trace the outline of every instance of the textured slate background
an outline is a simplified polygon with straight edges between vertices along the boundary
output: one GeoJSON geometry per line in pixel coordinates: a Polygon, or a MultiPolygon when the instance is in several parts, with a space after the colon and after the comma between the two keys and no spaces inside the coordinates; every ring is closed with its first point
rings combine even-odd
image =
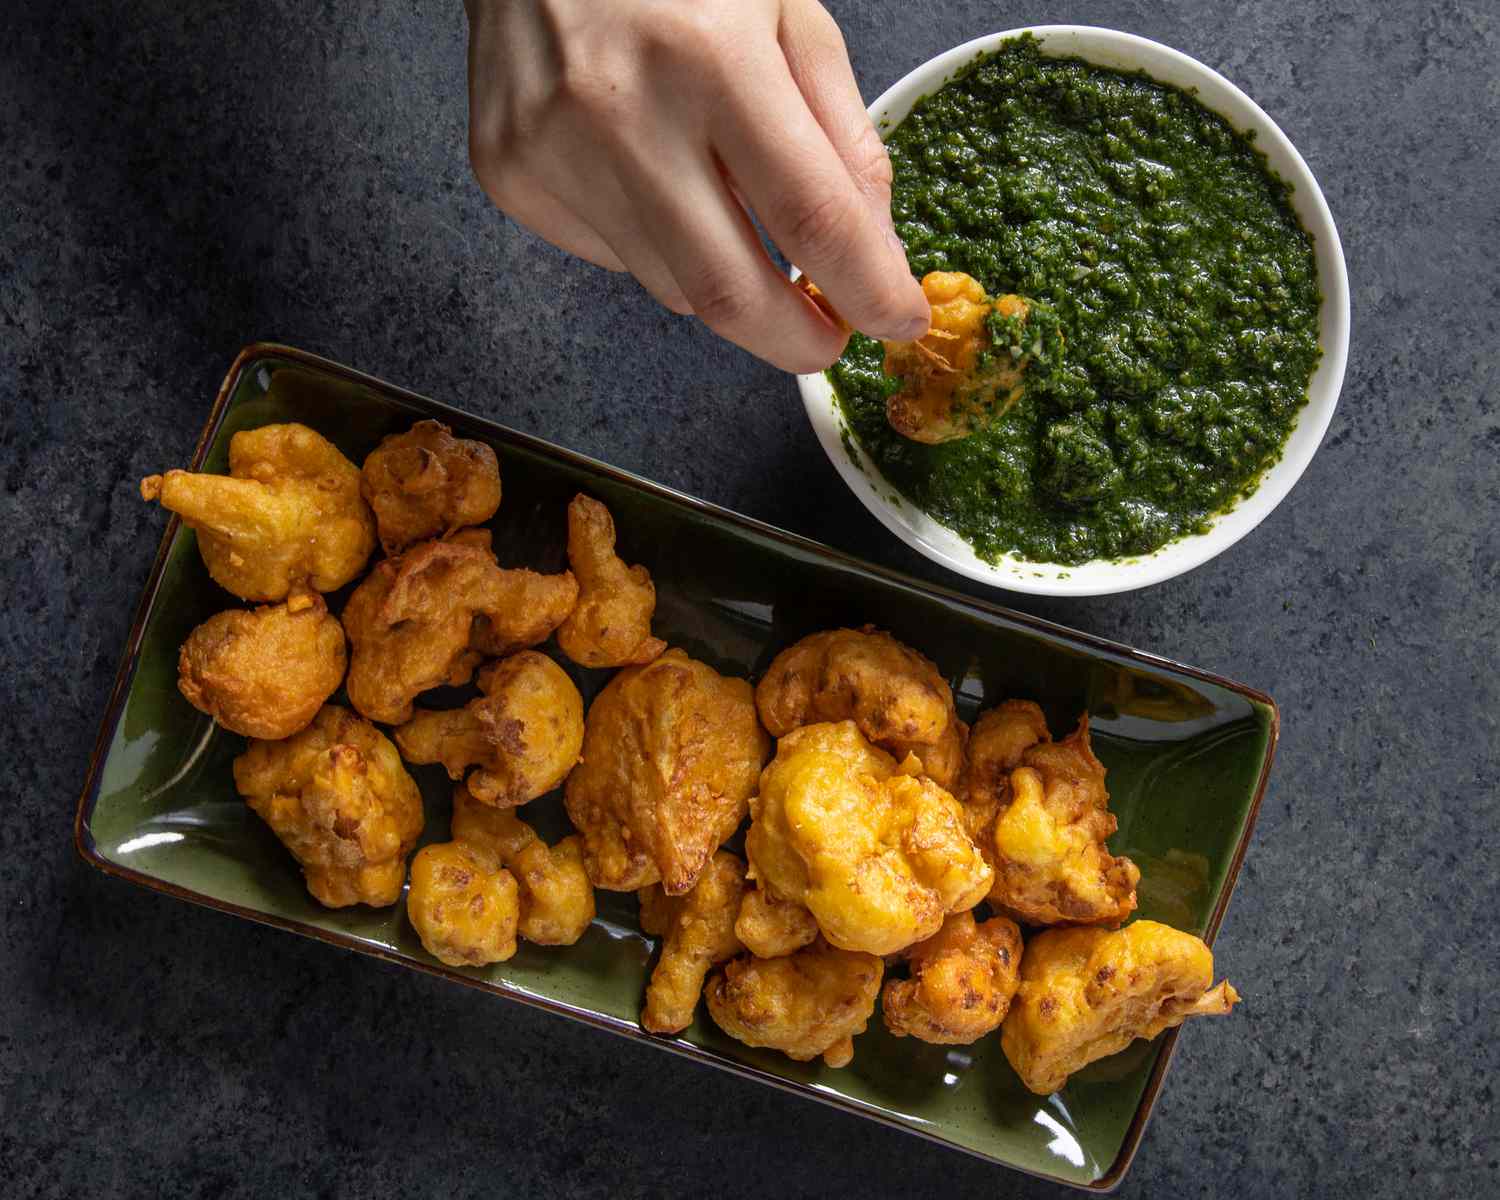
{"type": "MultiPolygon", "coordinates": [[[[874,523],[837,481],[805,424],[792,381],[653,306],[632,283],[570,261],[499,218],[472,182],[464,156],[463,21],[457,0],[353,5],[270,0],[252,5],[10,1],[0,13],[0,702],[5,751],[0,773],[0,1165],[6,1194],[228,1196],[262,1194],[782,1195],[1047,1194],[1019,1176],[594,1032],[106,880],[79,863],[69,842],[72,807],[130,615],[163,521],[132,492],[140,475],[185,460],[224,369],[246,341],[285,339],[759,517],[927,577],[941,578],[874,523]]],[[[1259,100],[1298,144],[1322,182],[1346,243],[1356,328],[1343,402],[1324,448],[1297,490],[1255,534],[1209,566],[1140,594],[1067,603],[1010,598],[1017,607],[1238,677],[1271,691],[1285,714],[1280,762],[1217,954],[1248,999],[1231,1024],[1189,1031],[1124,1195],[1491,1195],[1500,1185],[1493,1079],[1500,1068],[1496,721],[1500,567],[1496,309],[1500,309],[1500,10],[1493,4],[1059,2],[1049,7],[953,0],[836,4],[867,97],[932,53],[976,34],[1033,21],[1093,21],[1162,39],[1223,70],[1259,100]]]]}

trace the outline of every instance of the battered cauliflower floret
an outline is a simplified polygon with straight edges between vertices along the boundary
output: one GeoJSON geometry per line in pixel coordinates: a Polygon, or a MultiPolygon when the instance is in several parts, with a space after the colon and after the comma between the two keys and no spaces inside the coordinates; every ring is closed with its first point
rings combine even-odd
{"type": "Polygon", "coordinates": [[[440,762],[453,780],[461,779],[471,766],[466,785],[476,799],[501,807],[514,807],[528,802],[560,785],[578,759],[585,727],[582,696],[566,673],[549,657],[537,651],[523,651],[480,670],[477,683],[484,694],[461,709],[440,711],[419,710],[392,734],[407,761],[420,764],[440,762]]]}
{"type": "MultiPolygon", "coordinates": [[[[546,641],[575,608],[578,597],[578,584],[571,570],[547,575],[526,568],[501,568],[490,582],[490,606],[475,614],[469,647],[485,657],[502,658],[546,641]]],[[[489,529],[467,528],[445,538],[448,543],[477,547],[493,558],[492,535],[489,529]]]]}
{"type": "Polygon", "coordinates": [[[991,299],[976,279],[959,272],[931,272],[922,279],[922,287],[931,308],[931,330],[915,342],[885,342],[884,372],[900,382],[900,389],[887,398],[887,421],[899,434],[922,443],[939,443],[968,436],[1019,399],[1033,354],[1023,333],[1030,311],[1030,302],[1013,294],[991,299]],[[990,327],[993,316],[1013,327],[1016,336],[1004,345],[995,345],[990,327]]]}
{"type": "Polygon", "coordinates": [[[978,925],[969,911],[948,916],[940,932],[903,952],[910,966],[910,978],[886,982],[882,997],[882,1010],[886,1027],[897,1036],[909,1036],[937,1044],[971,1044],[1001,1025],[1019,983],[1022,943],[1019,927],[1006,917],[994,917],[978,925]]]}
{"type": "Polygon", "coordinates": [[[255,740],[232,764],[236,787],[251,809],[261,817],[301,864],[309,892],[323,905],[334,908],[360,903],[380,907],[398,900],[405,876],[405,862],[423,830],[424,816],[420,792],[402,765],[395,747],[372,725],[339,706],[325,705],[306,729],[283,741],[255,740]]]}
{"type": "MultiPolygon", "coordinates": [[[[1091,752],[1086,714],[1073,734],[1061,742],[1040,741],[1023,752],[1020,766],[1011,772],[1005,788],[992,791],[997,810],[987,841],[995,868],[994,885],[988,897],[992,904],[1026,924],[1119,924],[1135,909],[1139,870],[1130,859],[1111,855],[1105,842],[1118,826],[1109,809],[1104,767],[1091,752]]],[[[983,788],[970,790],[970,805],[983,804],[983,788]]]]}
{"type": "Polygon", "coordinates": [[[744,893],[735,925],[735,934],[747,950],[758,958],[774,958],[791,954],[814,941],[818,934],[818,926],[811,912],[801,904],[786,900],[763,888],[754,887],[744,893]]]}
{"type": "Polygon", "coordinates": [[[456,841],[425,846],[413,859],[406,914],[427,952],[451,966],[479,966],[506,961],[515,954],[519,906],[518,886],[511,873],[500,866],[497,857],[471,844],[456,841]]]}
{"type": "Polygon", "coordinates": [[[573,945],[583,936],[596,914],[594,892],[583,864],[581,838],[572,834],[550,847],[510,809],[498,809],[475,800],[462,785],[454,793],[451,830],[454,840],[488,849],[514,876],[520,892],[519,934],[527,940],[540,945],[573,945]]]}
{"type": "Polygon", "coordinates": [[[751,686],[745,680],[726,677],[673,648],[648,665],[620,670],[594,700],[587,716],[581,761],[568,778],[564,795],[568,815],[583,837],[585,862],[595,887],[633,891],[659,880],[668,894],[679,895],[690,889],[715,849],[735,833],[743,819],[771,744],[757,721],[751,686]]]}
{"type": "Polygon", "coordinates": [[[853,1038],[864,1031],[873,1013],[883,972],[883,962],[874,955],[837,949],[821,940],[786,957],[764,960],[746,954],[731,960],[711,978],[703,991],[711,1017],[726,1034],[750,1046],[777,1049],[796,1061],[808,1061],[821,1056],[828,1067],[845,1067],[853,1059],[853,1038]]]}
{"type": "Polygon", "coordinates": [[[211,577],[229,592],[249,601],[281,601],[296,588],[309,587],[322,593],[336,590],[358,576],[375,545],[375,519],[359,493],[359,470],[328,440],[302,424],[277,424],[236,433],[229,444],[229,476],[173,470],[141,480],[141,497],[158,501],[196,531],[200,554],[211,577]]]}
{"type": "Polygon", "coordinates": [[[568,559],[580,587],[577,605],[557,631],[558,644],[573,661],[587,667],[612,667],[649,663],[666,648],[666,643],[651,636],[650,625],[655,606],[655,589],[646,567],[626,565],[615,552],[616,531],[610,512],[602,503],[579,493],[568,507],[568,559]]]}
{"type": "Polygon", "coordinates": [[[935,933],[946,914],[971,908],[987,894],[994,874],[966,832],[959,802],[930,780],[901,772],[915,769],[914,758],[898,768],[894,758],[868,743],[853,721],[807,725],[779,739],[776,757],[762,774],[745,845],[755,879],[781,897],[807,906],[828,942],[840,948],[882,955],[895,953],[935,933]]]}
{"type": "Polygon", "coordinates": [[[1193,1016],[1226,1015],[1240,997],[1227,980],[1214,987],[1212,952],[1199,938],[1152,921],[1140,920],[1122,929],[1073,928],[1044,931],[1028,941],[1021,963],[1021,984],[1001,1030],[1002,1047],[1013,1068],[1032,1092],[1046,1096],[1060,1089],[1072,1074],[1091,1062],[1119,1052],[1137,1037],[1149,1039],[1193,1016]]]}
{"type": "Polygon", "coordinates": [[[487,521],[497,511],[501,498],[501,485],[496,455],[488,445],[472,440],[455,438],[449,428],[437,420],[422,420],[405,433],[386,437],[363,462],[361,493],[374,512],[381,543],[387,555],[396,556],[413,543],[487,521]]]}
{"type": "Polygon", "coordinates": [[[951,689],[933,662],[888,634],[868,626],[862,629],[838,629],[811,634],[777,654],[756,689],[757,706],[763,723],[774,738],[805,725],[853,719],[865,737],[901,760],[911,752],[921,760],[923,772],[947,790],[956,786],[962,769],[966,728],[957,716],[951,689]]]}
{"type": "Polygon", "coordinates": [[[231,731],[250,737],[272,740],[286,738],[306,727],[342,681],[347,658],[343,631],[318,594],[304,591],[277,605],[218,613],[194,629],[179,649],[178,689],[191,704],[231,731]]]}
{"type": "Polygon", "coordinates": [[[668,896],[657,883],[638,891],[642,931],[662,939],[660,955],[647,987],[641,1025],[652,1033],[676,1033],[690,1026],[709,970],[743,950],[735,931],[735,920],[745,886],[745,865],[730,852],[716,852],[690,891],[680,896],[668,896]]]}

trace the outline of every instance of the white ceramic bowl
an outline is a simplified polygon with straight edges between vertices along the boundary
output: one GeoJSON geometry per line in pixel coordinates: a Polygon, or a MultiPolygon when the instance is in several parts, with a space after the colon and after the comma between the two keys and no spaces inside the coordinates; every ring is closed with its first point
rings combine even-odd
{"type": "Polygon", "coordinates": [[[1026,31],[1036,36],[1045,55],[1080,58],[1103,67],[1144,73],[1161,82],[1196,91],[1197,99],[1242,131],[1255,130],[1255,141],[1274,171],[1294,187],[1290,203],[1313,239],[1323,301],[1321,325],[1322,360],[1310,382],[1309,397],[1279,461],[1264,474],[1255,492],[1215,519],[1205,533],[1175,540],[1150,555],[1070,566],[1005,558],[994,564],[980,559],[961,537],[903,498],[850,438],[860,464],[851,461],[841,436],[844,425],[830,383],[822,373],[797,378],[809,418],[830,460],[854,493],[875,516],[906,543],[933,560],[965,576],[1010,590],[1049,595],[1097,595],[1129,590],[1156,583],[1190,570],[1230,547],[1263,520],[1293,487],[1319,447],[1335,409],[1346,365],[1349,328],[1348,283],[1339,237],[1319,186],[1304,160],[1275,123],[1235,85],[1197,60],[1151,40],[1118,31],[1087,26],[1049,25],[1007,31],[969,41],[923,64],[888,89],[868,110],[883,133],[895,128],[920,98],[936,91],[977,55],[1026,31]]]}

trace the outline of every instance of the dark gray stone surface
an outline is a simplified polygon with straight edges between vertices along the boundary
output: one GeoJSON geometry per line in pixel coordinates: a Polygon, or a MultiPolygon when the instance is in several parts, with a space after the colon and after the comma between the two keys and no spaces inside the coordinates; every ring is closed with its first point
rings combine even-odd
{"type": "MultiPolygon", "coordinates": [[[[954,582],[901,548],[844,491],[807,429],[792,381],[653,306],[632,283],[570,261],[499,218],[472,182],[464,155],[463,24],[458,2],[201,4],[10,1],[0,14],[0,716],[5,734],[0,790],[0,1192],[20,1196],[501,1193],[524,1195],[1046,1195],[1020,1176],[528,1010],[166,899],[96,875],[74,856],[69,825],[96,725],[162,522],[132,491],[140,475],[186,459],[224,369],[246,341],[285,339],[759,517],[923,576],[954,582]]],[[[1063,603],[1008,597],[1014,606],[1247,680],[1274,694],[1285,716],[1281,755],[1217,957],[1247,997],[1232,1025],[1189,1030],[1124,1195],[1487,1196],[1500,1189],[1495,1089],[1500,983],[1496,632],[1500,624],[1500,416],[1496,409],[1500,283],[1500,17],[1494,4],[1060,2],[1047,9],[967,0],[835,4],[868,97],[929,55],[970,36],[1032,20],[1088,20],[1160,38],[1227,72],[1281,123],[1319,175],[1346,242],[1356,329],[1343,401],[1324,448],[1293,495],[1244,543],[1191,575],[1137,594],[1063,603]]]]}

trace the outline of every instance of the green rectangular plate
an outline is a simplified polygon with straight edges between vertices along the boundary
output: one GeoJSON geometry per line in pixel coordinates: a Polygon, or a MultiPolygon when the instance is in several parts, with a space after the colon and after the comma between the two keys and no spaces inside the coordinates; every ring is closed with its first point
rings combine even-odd
{"type": "MultiPolygon", "coordinates": [[[[912,580],[288,347],[258,344],[242,352],[226,379],[191,466],[224,472],[232,433],[271,422],[300,421],[327,435],[356,463],[386,435],[431,415],[496,448],[505,498],[493,526],[500,563],[554,571],[564,566],[565,504],[580,489],[603,499],[617,518],[623,557],[649,566],[658,590],[654,632],[725,673],[757,678],[778,648],[817,628],[874,623],[932,656],[951,682],[966,720],[1003,697],[1035,698],[1059,735],[1087,708],[1120,825],[1111,847],[1141,865],[1140,913],[1212,939],[1227,906],[1272,761],[1279,719],[1270,698],[1236,683],[912,580]]],[[[890,1038],[877,1016],[844,1070],[800,1063],[731,1041],[703,1016],[679,1038],[650,1037],[636,1024],[654,944],[636,930],[634,897],[600,892],[599,918],[579,944],[568,948],[523,947],[510,962],[482,970],[448,969],[426,955],[398,906],[329,911],[312,902],[290,857],[236,795],[229,765],[245,744],[191,708],[175,689],[178,646],[193,626],[234,602],[207,578],[190,531],[174,519],[169,525],[138,611],[78,809],[75,839],[85,859],[109,872],[167,893],[463,982],[677,1052],[1039,1176],[1101,1191],[1116,1186],[1129,1164],[1172,1055],[1176,1031],[1092,1066],[1044,1101],[1024,1091],[992,1036],[965,1048],[890,1038]]],[[[427,840],[445,839],[449,786],[439,767],[414,770],[427,800],[427,840]]],[[[526,809],[550,838],[564,826],[555,794],[526,809]]],[[[607,674],[569,668],[589,700],[607,674]]],[[[1231,1024],[1213,1035],[1239,1036],[1231,1024]]]]}

